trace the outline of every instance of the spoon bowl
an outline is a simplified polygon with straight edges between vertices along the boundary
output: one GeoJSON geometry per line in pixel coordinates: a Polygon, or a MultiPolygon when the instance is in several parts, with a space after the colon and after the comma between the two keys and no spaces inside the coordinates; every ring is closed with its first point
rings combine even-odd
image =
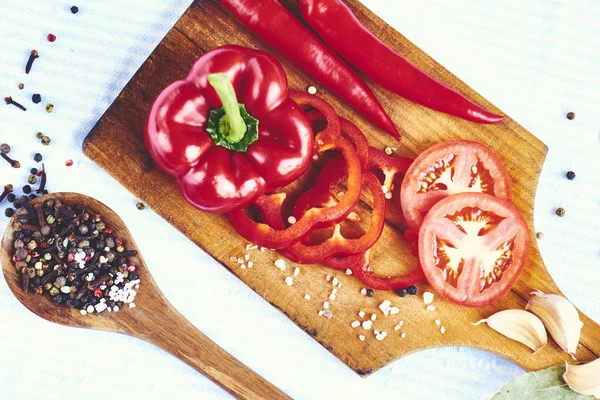
{"type": "MultiPolygon", "coordinates": [[[[83,315],[77,308],[68,308],[54,303],[48,295],[37,295],[23,290],[20,274],[16,269],[12,260],[15,250],[13,246],[16,231],[13,225],[18,217],[27,211],[21,208],[11,219],[2,238],[0,258],[5,279],[10,289],[17,299],[28,309],[45,320],[67,326],[94,329],[125,334],[136,337],[158,346],[187,363],[238,398],[263,399],[284,399],[289,397],[218,346],[185,319],[167,300],[152,277],[139,251],[137,255],[129,258],[132,264],[136,265],[136,271],[141,281],[135,301],[136,307],[131,308],[124,305],[118,312],[105,312],[83,315]],[[168,330],[163,328],[169,326],[168,330]]],[[[107,206],[95,199],[81,194],[64,192],[45,195],[32,200],[30,204],[34,206],[50,199],[56,199],[66,204],[77,205],[102,216],[106,226],[112,228],[116,237],[120,238],[127,249],[138,249],[135,240],[119,216],[107,206]]]]}

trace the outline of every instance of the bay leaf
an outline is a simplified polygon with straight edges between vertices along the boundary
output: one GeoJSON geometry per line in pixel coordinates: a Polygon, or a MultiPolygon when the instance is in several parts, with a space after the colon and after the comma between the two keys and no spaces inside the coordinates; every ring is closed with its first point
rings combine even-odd
{"type": "Polygon", "coordinates": [[[565,365],[552,367],[542,370],[525,374],[512,380],[502,387],[500,391],[490,400],[590,400],[594,398],[592,396],[581,395],[570,389],[562,377],[565,371],[565,365]]]}

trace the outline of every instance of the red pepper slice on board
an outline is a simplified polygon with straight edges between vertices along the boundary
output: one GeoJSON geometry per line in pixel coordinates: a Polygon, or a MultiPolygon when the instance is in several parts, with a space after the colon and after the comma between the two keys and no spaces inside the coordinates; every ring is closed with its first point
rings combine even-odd
{"type": "Polygon", "coordinates": [[[383,87],[411,101],[434,110],[475,122],[487,124],[496,123],[502,120],[503,116],[491,113],[421,70],[393,50],[362,25],[349,8],[340,0],[300,0],[300,7],[303,18],[329,46],[360,71],[383,87]]]}
{"type": "Polygon", "coordinates": [[[404,175],[414,160],[407,157],[390,157],[382,151],[373,147],[369,147],[369,168],[373,170],[377,170],[382,172],[384,176],[384,181],[382,186],[386,186],[386,193],[391,193],[394,188],[394,184],[399,175],[404,175]]]}
{"type": "Polygon", "coordinates": [[[333,269],[344,271],[348,269],[354,272],[354,271],[365,268],[369,265],[370,249],[365,252],[349,256],[332,256],[325,259],[322,263],[327,266],[333,269]]]}
{"type": "MultiPolygon", "coordinates": [[[[369,153],[369,146],[368,141],[364,134],[350,121],[340,116],[341,129],[344,136],[350,140],[354,145],[361,162],[361,165],[365,171],[368,165],[369,153]]],[[[322,114],[316,110],[310,110],[305,112],[306,117],[311,121],[314,131],[317,132],[322,131],[326,126],[326,122],[322,114]]]]}
{"type": "Polygon", "coordinates": [[[334,206],[321,208],[315,207],[308,210],[299,217],[295,223],[283,230],[277,230],[265,223],[253,221],[241,208],[229,214],[230,223],[239,234],[246,239],[261,246],[273,249],[279,249],[287,247],[305,236],[318,227],[330,226],[344,219],[356,205],[360,196],[362,184],[362,174],[360,161],[352,143],[343,137],[340,132],[340,122],[335,110],[325,101],[315,96],[305,93],[294,92],[291,98],[302,106],[310,106],[320,111],[327,118],[327,128],[317,134],[315,139],[316,143],[315,148],[319,154],[329,150],[338,150],[345,161],[347,166],[347,187],[344,197],[334,206]]]}
{"type": "Polygon", "coordinates": [[[385,198],[378,179],[370,171],[363,174],[363,187],[367,187],[371,193],[373,198],[373,207],[371,213],[371,220],[370,225],[366,232],[360,237],[353,239],[344,237],[341,233],[341,224],[335,224],[332,236],[320,244],[314,245],[309,244],[310,240],[310,236],[293,244],[286,249],[292,255],[294,259],[300,260],[304,263],[317,263],[321,262],[328,257],[336,255],[352,255],[364,252],[371,248],[377,241],[381,235],[385,224],[385,215],[386,205],[385,198]]]}
{"type": "Polygon", "coordinates": [[[221,2],[239,22],[262,41],[282,55],[303,71],[318,81],[375,125],[399,140],[401,135],[371,90],[349,66],[333,51],[319,39],[276,0],[221,0],[221,2]]]}
{"type": "Polygon", "coordinates": [[[194,65],[188,76],[164,89],[153,104],[145,128],[145,140],[150,155],[161,168],[177,179],[182,193],[191,204],[205,211],[227,212],[247,205],[264,192],[283,187],[298,178],[310,165],[314,140],[311,126],[300,107],[288,97],[287,79],[282,67],[275,58],[264,52],[231,45],[218,48],[204,54],[194,65]]]}
{"type": "Polygon", "coordinates": [[[366,262],[362,267],[353,269],[353,274],[364,284],[370,288],[378,290],[393,290],[406,288],[416,284],[423,280],[425,276],[421,267],[418,263],[414,269],[409,273],[404,275],[386,276],[377,275],[366,262]]]}

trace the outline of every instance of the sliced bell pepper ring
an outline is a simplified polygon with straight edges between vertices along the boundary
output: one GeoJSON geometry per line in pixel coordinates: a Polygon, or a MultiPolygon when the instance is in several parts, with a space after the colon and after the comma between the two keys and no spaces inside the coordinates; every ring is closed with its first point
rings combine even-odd
{"type": "Polygon", "coordinates": [[[364,284],[370,288],[378,290],[393,290],[406,288],[416,284],[423,280],[425,276],[420,265],[417,263],[416,267],[409,273],[404,275],[388,276],[380,276],[375,273],[367,262],[360,267],[352,270],[353,274],[364,284]]]}
{"type": "Polygon", "coordinates": [[[356,205],[360,195],[362,183],[362,174],[360,161],[352,143],[343,137],[340,132],[340,122],[335,110],[325,101],[308,93],[292,92],[290,98],[301,106],[309,106],[319,110],[327,119],[327,128],[315,136],[315,149],[319,154],[331,150],[338,150],[348,165],[347,182],[347,188],[345,196],[334,206],[322,208],[312,208],[305,212],[295,223],[283,230],[277,230],[264,223],[253,221],[242,209],[234,210],[229,216],[230,223],[242,237],[261,246],[274,249],[284,248],[301,239],[317,227],[324,227],[333,225],[346,217],[356,205]]]}
{"type": "Polygon", "coordinates": [[[382,172],[384,176],[384,181],[382,186],[385,187],[386,194],[386,198],[391,198],[391,194],[394,188],[394,183],[399,175],[404,175],[414,160],[407,157],[390,157],[382,151],[373,147],[369,147],[369,168],[372,170],[377,170],[382,172]]]}
{"type": "MultiPolygon", "coordinates": [[[[308,244],[310,237],[308,236],[288,247],[287,252],[291,254],[294,259],[303,261],[301,263],[318,263],[330,256],[339,255],[352,255],[366,251],[374,245],[381,235],[385,224],[385,214],[386,206],[384,194],[381,190],[379,181],[370,171],[363,173],[363,186],[367,187],[371,193],[373,198],[373,206],[371,216],[371,222],[367,231],[361,237],[354,239],[345,238],[341,233],[341,226],[338,222],[334,227],[333,235],[322,243],[315,245],[308,244]]],[[[327,204],[335,203],[334,199],[329,196],[329,187],[318,187],[318,189],[314,188],[304,194],[299,200],[304,202],[304,204],[309,206],[322,205],[322,201],[327,197],[327,204]],[[313,197],[311,192],[325,189],[326,193],[318,193],[313,197]],[[310,200],[317,202],[310,205],[305,203],[310,200]]],[[[335,164],[336,160],[332,160],[329,164],[335,164]]]]}
{"type": "Polygon", "coordinates": [[[333,269],[344,271],[349,269],[354,272],[359,269],[366,268],[369,266],[370,249],[365,252],[353,255],[347,256],[335,256],[327,257],[322,263],[327,266],[333,269]]]}
{"type": "MultiPolygon", "coordinates": [[[[352,123],[348,120],[340,116],[341,130],[343,135],[351,141],[354,145],[360,159],[363,169],[367,169],[369,157],[369,146],[368,141],[364,134],[352,123]]],[[[326,122],[322,114],[317,110],[310,110],[305,112],[306,117],[312,124],[313,129],[316,133],[322,131],[326,126],[326,122]]]]}

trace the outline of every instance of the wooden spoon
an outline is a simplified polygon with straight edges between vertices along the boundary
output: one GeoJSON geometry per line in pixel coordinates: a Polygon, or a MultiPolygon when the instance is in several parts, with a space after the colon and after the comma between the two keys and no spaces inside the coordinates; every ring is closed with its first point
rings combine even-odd
{"type": "MultiPolygon", "coordinates": [[[[167,300],[157,286],[139,253],[131,259],[138,268],[137,272],[141,280],[134,308],[125,307],[117,313],[104,312],[92,315],[82,315],[78,309],[68,308],[53,303],[48,295],[37,295],[23,292],[20,275],[16,270],[12,261],[14,251],[13,244],[15,231],[13,225],[15,218],[25,212],[22,208],[12,218],[3,236],[0,256],[4,275],[10,289],[20,302],[32,312],[49,321],[69,326],[95,329],[126,334],[139,338],[155,345],[172,354],[188,364],[238,398],[251,399],[289,399],[288,396],[225,351],[203,334],[179,313],[167,300]]],[[[137,249],[134,239],[119,216],[104,204],[85,195],[74,193],[55,193],[32,200],[32,206],[51,198],[58,199],[67,204],[79,205],[102,216],[106,225],[114,230],[116,237],[122,239],[127,249],[137,249]]]]}

